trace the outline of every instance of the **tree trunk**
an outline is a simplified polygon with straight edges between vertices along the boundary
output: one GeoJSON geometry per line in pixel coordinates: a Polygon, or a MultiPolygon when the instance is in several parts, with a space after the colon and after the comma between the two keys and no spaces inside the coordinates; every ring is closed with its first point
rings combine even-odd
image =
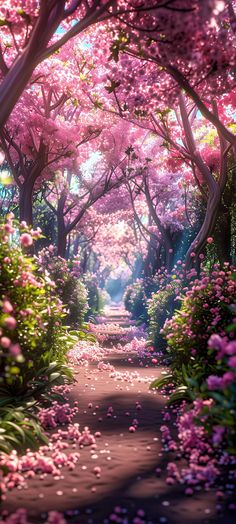
{"type": "Polygon", "coordinates": [[[199,255],[202,251],[206,243],[207,238],[211,235],[215,227],[221,201],[221,192],[218,186],[214,193],[209,196],[205,217],[202,225],[196,237],[190,246],[187,252],[185,261],[186,265],[186,271],[193,267],[199,266],[199,255]],[[195,253],[195,256],[191,257],[191,253],[195,253]]]}
{"type": "Polygon", "coordinates": [[[77,235],[74,241],[73,248],[73,255],[74,257],[78,255],[79,247],[80,240],[80,236],[78,235],[77,235]]]}
{"type": "Polygon", "coordinates": [[[57,246],[57,253],[59,257],[65,258],[66,256],[67,236],[66,229],[64,222],[64,217],[60,216],[57,216],[58,233],[57,246]]]}
{"type": "Polygon", "coordinates": [[[30,226],[34,225],[33,224],[33,195],[34,181],[26,180],[26,182],[20,187],[19,196],[19,207],[20,221],[24,221],[30,226]]]}
{"type": "Polygon", "coordinates": [[[58,202],[57,211],[57,230],[58,234],[57,245],[57,255],[63,258],[66,258],[67,234],[70,232],[66,226],[65,222],[64,209],[67,197],[67,189],[64,189],[62,192],[58,202]]]}

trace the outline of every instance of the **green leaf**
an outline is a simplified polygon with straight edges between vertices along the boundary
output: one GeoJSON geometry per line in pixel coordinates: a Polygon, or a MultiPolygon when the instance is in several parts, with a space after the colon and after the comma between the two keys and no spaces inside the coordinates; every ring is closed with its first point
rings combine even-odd
{"type": "Polygon", "coordinates": [[[49,381],[52,382],[56,380],[61,377],[61,373],[57,372],[53,373],[49,376],[49,381]]]}
{"type": "Polygon", "coordinates": [[[173,380],[173,376],[174,375],[170,374],[162,378],[156,379],[151,383],[149,387],[152,389],[159,389],[165,385],[169,383],[173,380]]]}

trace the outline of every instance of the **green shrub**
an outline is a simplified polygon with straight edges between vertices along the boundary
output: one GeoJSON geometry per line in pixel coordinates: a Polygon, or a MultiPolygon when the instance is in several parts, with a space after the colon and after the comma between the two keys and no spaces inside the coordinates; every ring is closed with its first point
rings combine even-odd
{"type": "Polygon", "coordinates": [[[64,318],[64,324],[74,328],[72,329],[81,327],[84,321],[86,313],[88,309],[88,299],[86,287],[80,278],[72,271],[71,272],[70,262],[54,255],[54,248],[49,249],[44,249],[38,254],[38,259],[42,267],[48,271],[56,286],[55,290],[66,309],[66,314],[64,318]]]}
{"type": "Polygon", "coordinates": [[[85,318],[88,319],[92,316],[94,316],[98,315],[101,311],[103,307],[103,303],[101,290],[99,288],[96,280],[96,276],[91,273],[85,273],[82,278],[87,291],[88,307],[85,318]]]}
{"type": "Polygon", "coordinates": [[[143,281],[139,279],[129,286],[126,289],[124,297],[124,302],[126,310],[130,312],[133,319],[146,323],[148,318],[147,311],[147,297],[143,281]]]}
{"type": "Polygon", "coordinates": [[[26,450],[27,448],[36,449],[39,444],[47,444],[47,439],[35,416],[34,415],[32,409],[35,403],[29,402],[23,406],[6,405],[5,407],[0,408],[0,451],[9,454],[12,449],[26,450]]]}
{"type": "Polygon", "coordinates": [[[166,348],[166,341],[161,331],[167,318],[171,318],[175,310],[178,306],[179,302],[176,298],[177,291],[177,287],[174,281],[168,283],[165,287],[152,294],[151,299],[148,300],[149,334],[150,340],[155,347],[159,349],[162,349],[166,348]]]}

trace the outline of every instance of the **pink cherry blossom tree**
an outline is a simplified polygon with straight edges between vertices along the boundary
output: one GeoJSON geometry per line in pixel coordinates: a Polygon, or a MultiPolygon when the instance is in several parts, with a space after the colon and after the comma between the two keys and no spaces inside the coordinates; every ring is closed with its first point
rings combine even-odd
{"type": "MultiPolygon", "coordinates": [[[[0,129],[5,124],[15,105],[29,82],[34,71],[40,63],[56,52],[71,39],[79,35],[83,35],[86,30],[96,24],[106,23],[110,21],[111,27],[119,26],[131,27],[135,37],[139,31],[147,35],[154,24],[156,25],[160,12],[160,23],[163,24],[163,12],[185,15],[191,12],[199,23],[209,19],[217,2],[213,0],[201,1],[201,5],[205,5],[200,17],[194,15],[199,3],[195,0],[193,7],[189,8],[187,1],[169,0],[147,0],[141,3],[135,0],[72,0],[68,2],[64,0],[20,0],[16,3],[11,0],[3,0],[0,7],[1,30],[0,41],[0,68],[2,80],[0,87],[0,129]]],[[[109,40],[112,35],[109,31],[109,40]]]]}
{"type": "Polygon", "coordinates": [[[81,145],[97,137],[101,130],[96,124],[96,116],[90,119],[88,115],[89,107],[84,108],[78,101],[79,91],[79,81],[80,71],[75,72],[76,62],[73,70],[70,62],[70,73],[74,76],[72,82],[67,68],[64,63],[64,54],[50,62],[50,72],[46,69],[40,72],[34,87],[27,90],[19,101],[6,125],[0,135],[0,143],[10,170],[19,189],[19,197],[20,219],[32,225],[32,209],[34,192],[39,189],[45,181],[53,178],[56,170],[60,168],[71,168],[81,145]],[[75,88],[77,99],[73,98],[75,88]]]}
{"type": "MultiPolygon", "coordinates": [[[[89,174],[86,173],[86,164],[74,166],[74,171],[65,170],[61,172],[57,180],[47,186],[45,193],[45,200],[51,209],[57,217],[58,237],[58,255],[64,257],[66,253],[66,248],[68,235],[76,228],[78,230],[79,225],[87,212],[94,204],[98,203],[102,198],[113,190],[120,187],[125,181],[133,178],[136,174],[135,170],[131,166],[130,159],[126,152],[120,149],[124,137],[121,136],[119,141],[114,141],[113,148],[108,150],[104,149],[107,154],[99,156],[90,170],[89,174]]],[[[101,140],[103,146],[108,137],[111,139],[111,132],[101,140]]]]}

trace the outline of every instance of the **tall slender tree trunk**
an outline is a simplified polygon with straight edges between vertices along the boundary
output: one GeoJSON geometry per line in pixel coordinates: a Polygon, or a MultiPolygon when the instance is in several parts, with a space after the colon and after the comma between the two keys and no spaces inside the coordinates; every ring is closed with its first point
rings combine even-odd
{"type": "Polygon", "coordinates": [[[57,253],[59,257],[65,258],[66,256],[67,236],[66,228],[65,226],[64,219],[65,218],[60,215],[58,215],[57,218],[58,233],[57,242],[57,253]]]}
{"type": "Polygon", "coordinates": [[[58,232],[57,245],[58,251],[57,249],[58,256],[64,258],[66,257],[67,235],[69,231],[67,229],[65,222],[64,209],[67,196],[67,191],[68,190],[64,189],[58,202],[57,211],[57,228],[58,232]]]}

